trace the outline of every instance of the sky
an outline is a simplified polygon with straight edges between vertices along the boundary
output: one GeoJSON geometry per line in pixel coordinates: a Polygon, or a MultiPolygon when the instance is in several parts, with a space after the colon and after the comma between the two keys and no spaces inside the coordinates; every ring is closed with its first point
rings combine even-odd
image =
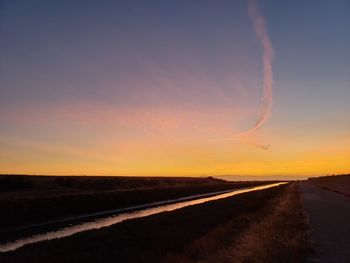
{"type": "Polygon", "coordinates": [[[204,176],[208,175],[271,176],[277,178],[292,176],[315,176],[350,172],[350,0],[281,1],[277,0],[192,1],[143,1],[37,0],[33,1],[1,0],[0,8],[0,173],[75,175],[115,175],[204,176]]]}

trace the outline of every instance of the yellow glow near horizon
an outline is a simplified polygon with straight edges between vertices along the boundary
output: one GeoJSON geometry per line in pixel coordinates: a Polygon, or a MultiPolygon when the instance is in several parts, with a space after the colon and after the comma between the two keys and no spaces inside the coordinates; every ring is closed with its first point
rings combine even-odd
{"type": "Polygon", "coordinates": [[[213,141],[197,137],[189,131],[181,136],[173,128],[167,131],[174,132],[174,137],[149,133],[144,137],[119,140],[116,136],[115,142],[109,138],[100,138],[94,141],[88,146],[77,146],[75,141],[71,145],[51,142],[46,144],[42,143],[16,140],[1,141],[2,148],[0,157],[12,156],[6,162],[0,161],[0,173],[50,174],[55,175],[87,175],[172,176],[235,175],[269,175],[280,177],[291,175],[313,176],[334,173],[349,173],[350,139],[346,136],[324,142],[323,138],[316,139],[311,136],[299,141],[297,146],[294,142],[288,143],[281,138],[274,138],[270,136],[269,141],[273,146],[270,151],[261,151],[252,146],[235,141],[227,142],[213,141]]]}

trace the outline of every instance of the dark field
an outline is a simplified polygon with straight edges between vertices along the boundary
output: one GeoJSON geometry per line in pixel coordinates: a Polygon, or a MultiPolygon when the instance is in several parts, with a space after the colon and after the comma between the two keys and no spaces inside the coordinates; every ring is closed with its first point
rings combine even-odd
{"type": "Polygon", "coordinates": [[[308,179],[308,183],[318,186],[324,189],[339,193],[344,195],[350,197],[350,174],[346,174],[344,175],[324,176],[320,177],[310,178],[308,179]]]}
{"type": "Polygon", "coordinates": [[[307,230],[300,202],[297,184],[290,184],[214,201],[173,211],[138,219],[126,221],[107,228],[85,232],[63,239],[30,245],[13,252],[1,254],[0,262],[166,262],[300,262],[306,254],[307,245],[306,236],[307,230]]]}
{"type": "Polygon", "coordinates": [[[171,178],[157,177],[128,177],[76,176],[72,177],[66,176],[34,176],[0,175],[0,207],[1,211],[0,224],[0,231],[8,228],[44,222],[52,220],[121,208],[187,196],[212,192],[266,184],[266,182],[230,182],[210,177],[206,178],[191,178],[175,177],[171,178]]]}

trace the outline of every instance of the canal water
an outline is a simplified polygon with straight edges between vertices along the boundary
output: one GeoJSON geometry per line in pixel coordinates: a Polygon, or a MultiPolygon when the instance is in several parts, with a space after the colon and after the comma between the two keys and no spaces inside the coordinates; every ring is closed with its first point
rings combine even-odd
{"type": "Polygon", "coordinates": [[[0,252],[6,252],[13,251],[26,245],[50,240],[54,239],[58,239],[70,236],[80,232],[107,227],[124,221],[148,216],[164,212],[172,211],[186,207],[196,205],[237,195],[270,188],[285,184],[287,182],[281,182],[266,185],[234,190],[227,192],[228,191],[214,193],[210,196],[202,197],[199,195],[183,198],[150,204],[139,207],[142,210],[121,212],[117,214],[102,217],[89,221],[85,221],[71,225],[65,226],[58,230],[50,231],[43,233],[35,234],[25,237],[19,238],[13,241],[1,244],[0,245],[0,252]],[[197,197],[196,200],[192,198],[197,197]]]}

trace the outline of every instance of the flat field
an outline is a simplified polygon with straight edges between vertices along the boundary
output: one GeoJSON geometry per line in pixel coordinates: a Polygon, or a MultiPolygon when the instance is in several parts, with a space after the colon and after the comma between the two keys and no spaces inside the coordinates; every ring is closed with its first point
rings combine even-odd
{"type": "Polygon", "coordinates": [[[1,210],[0,225],[0,231],[11,228],[17,227],[70,217],[139,205],[193,195],[266,184],[268,182],[230,182],[210,177],[205,178],[163,177],[109,177],[97,176],[93,177],[87,176],[38,176],[0,175],[0,206],[1,210]]]}
{"type": "Polygon", "coordinates": [[[308,179],[308,182],[314,185],[316,185],[324,189],[339,193],[347,196],[350,197],[350,173],[345,175],[325,176],[321,177],[311,178],[308,179]]]}

